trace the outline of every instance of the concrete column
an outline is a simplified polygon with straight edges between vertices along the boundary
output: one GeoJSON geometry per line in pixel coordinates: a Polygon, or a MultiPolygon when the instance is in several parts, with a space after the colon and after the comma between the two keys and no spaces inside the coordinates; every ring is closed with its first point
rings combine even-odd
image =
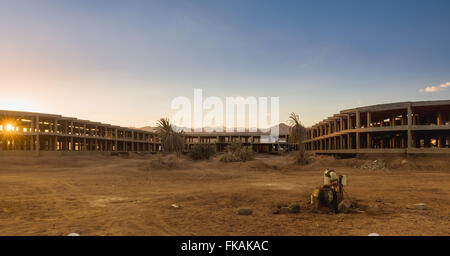
{"type": "MultiPolygon", "coordinates": [[[[56,136],[54,137],[53,150],[56,151],[57,151],[58,141],[58,136],[56,136]]],[[[56,118],[54,121],[54,125],[53,130],[54,134],[57,134],[57,125],[58,121],[56,118]]]]}
{"type": "Polygon", "coordinates": [[[30,151],[33,151],[35,146],[34,144],[34,140],[33,135],[30,135],[29,144],[30,142],[30,151]]]}
{"type": "Polygon", "coordinates": [[[39,116],[36,116],[35,119],[36,138],[36,146],[35,148],[39,155],[40,147],[40,136],[39,134],[40,130],[40,126],[39,122],[40,124],[39,116]]]}
{"type": "Polygon", "coordinates": [[[371,119],[371,112],[368,111],[367,114],[367,127],[369,128],[370,127],[371,119]]]}
{"type": "Polygon", "coordinates": [[[437,125],[441,125],[444,124],[442,119],[442,115],[441,111],[438,111],[437,120],[437,125]]]}
{"type": "Polygon", "coordinates": [[[116,127],[115,132],[115,151],[118,151],[118,130],[116,127]]]}
{"type": "Polygon", "coordinates": [[[351,118],[350,114],[346,115],[348,116],[347,123],[347,129],[351,129],[351,118]]]}
{"type": "Polygon", "coordinates": [[[411,104],[408,104],[407,113],[407,120],[408,125],[407,132],[408,139],[407,140],[407,144],[408,148],[413,148],[412,131],[412,109],[411,104]]]}
{"type": "Polygon", "coordinates": [[[353,145],[352,141],[352,138],[350,132],[348,135],[348,149],[352,149],[352,143],[353,145]]]}
{"type": "Polygon", "coordinates": [[[132,135],[131,142],[131,151],[135,151],[134,138],[134,131],[131,131],[131,137],[132,135]]]}
{"type": "Polygon", "coordinates": [[[356,111],[356,129],[360,128],[361,127],[360,120],[360,112],[358,111],[356,111]]]}
{"type": "Polygon", "coordinates": [[[368,132],[366,136],[367,136],[367,148],[371,148],[371,144],[370,141],[371,143],[370,139],[370,135],[368,132]]]}
{"type": "MultiPolygon", "coordinates": [[[[358,111],[356,111],[356,129],[359,129],[361,127],[360,122],[360,112],[358,111]]],[[[356,132],[356,149],[359,149],[360,147],[360,139],[359,132],[356,132]]]]}

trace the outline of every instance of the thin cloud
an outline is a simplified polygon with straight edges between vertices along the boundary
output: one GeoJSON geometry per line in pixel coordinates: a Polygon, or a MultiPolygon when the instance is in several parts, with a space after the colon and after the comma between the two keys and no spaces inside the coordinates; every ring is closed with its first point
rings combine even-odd
{"type": "Polygon", "coordinates": [[[450,82],[445,82],[447,83],[444,83],[438,86],[434,86],[432,85],[427,87],[423,89],[420,89],[420,92],[424,92],[429,93],[439,91],[444,89],[448,87],[450,87],[450,82]]]}

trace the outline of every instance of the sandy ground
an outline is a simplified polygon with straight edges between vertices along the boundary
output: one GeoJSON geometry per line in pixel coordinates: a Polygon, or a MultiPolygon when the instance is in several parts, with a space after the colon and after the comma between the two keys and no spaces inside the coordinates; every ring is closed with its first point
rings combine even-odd
{"type": "Polygon", "coordinates": [[[387,169],[364,169],[359,167],[373,161],[352,159],[336,160],[326,157],[318,157],[312,164],[301,167],[292,164],[292,156],[277,156],[259,155],[255,160],[244,163],[220,163],[217,158],[207,161],[193,162],[183,158],[170,167],[160,163],[160,156],[141,156],[133,155],[128,158],[112,156],[12,157],[0,156],[0,235],[65,235],[74,232],[84,235],[364,235],[375,232],[381,235],[450,235],[449,215],[450,160],[446,158],[436,159],[427,158],[386,160],[387,169]],[[350,214],[331,214],[317,213],[307,204],[309,195],[315,187],[321,184],[323,171],[325,167],[334,168],[339,173],[348,175],[347,198],[367,207],[364,211],[350,214]],[[271,214],[278,204],[296,202],[301,205],[301,214],[271,214]],[[249,216],[236,215],[237,208],[243,206],[251,207],[254,213],[249,216]],[[416,203],[427,203],[429,210],[419,210],[412,207],[416,203]],[[178,204],[180,208],[174,209],[171,204],[178,204]]]}

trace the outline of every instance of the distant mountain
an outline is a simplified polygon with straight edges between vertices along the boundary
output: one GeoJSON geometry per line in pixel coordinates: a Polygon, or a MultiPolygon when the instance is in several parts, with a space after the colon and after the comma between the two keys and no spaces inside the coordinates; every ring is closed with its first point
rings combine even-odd
{"type": "MultiPolygon", "coordinates": [[[[280,135],[284,135],[289,134],[289,130],[290,128],[287,124],[283,123],[280,123],[279,126],[279,133],[280,135]]],[[[151,132],[156,132],[158,128],[150,126],[146,126],[144,127],[138,128],[138,129],[151,132]]],[[[188,129],[184,127],[175,127],[179,130],[183,129],[186,131],[188,130],[193,131],[192,129],[188,129]]],[[[219,128],[217,127],[212,127],[212,130],[214,131],[219,128]]],[[[206,128],[202,129],[205,130],[205,129],[206,128]]]]}
{"type": "Polygon", "coordinates": [[[150,126],[146,126],[144,127],[138,128],[138,129],[150,132],[156,132],[157,130],[157,128],[155,127],[150,126]]]}

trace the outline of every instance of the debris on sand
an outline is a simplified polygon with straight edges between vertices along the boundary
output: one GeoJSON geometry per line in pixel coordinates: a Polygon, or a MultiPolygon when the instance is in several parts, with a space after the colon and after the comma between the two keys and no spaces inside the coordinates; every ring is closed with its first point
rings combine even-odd
{"type": "Polygon", "coordinates": [[[242,207],[238,209],[238,215],[251,215],[253,212],[251,208],[248,208],[242,207]]]}
{"type": "Polygon", "coordinates": [[[275,214],[287,214],[294,213],[292,214],[300,213],[300,209],[301,209],[299,204],[293,204],[289,205],[278,205],[274,210],[272,213],[275,214]]]}
{"type": "Polygon", "coordinates": [[[367,162],[360,166],[361,169],[377,170],[381,170],[386,169],[386,163],[384,161],[376,160],[372,160],[374,161],[367,162]]]}
{"type": "Polygon", "coordinates": [[[175,209],[179,209],[180,207],[180,205],[175,203],[171,205],[171,208],[175,209]]]}
{"type": "Polygon", "coordinates": [[[369,234],[367,235],[369,236],[381,236],[377,233],[371,233],[369,234]]]}
{"type": "Polygon", "coordinates": [[[292,204],[290,207],[290,212],[293,213],[300,213],[300,205],[298,204],[292,204]]]}
{"type": "Polygon", "coordinates": [[[279,208],[280,215],[281,214],[286,214],[290,213],[290,208],[288,207],[283,207],[279,208]]]}
{"type": "Polygon", "coordinates": [[[414,208],[420,210],[427,210],[428,208],[426,204],[424,203],[416,203],[418,204],[414,204],[414,208]]]}
{"type": "Polygon", "coordinates": [[[77,233],[71,233],[66,236],[81,236],[77,233]]]}

